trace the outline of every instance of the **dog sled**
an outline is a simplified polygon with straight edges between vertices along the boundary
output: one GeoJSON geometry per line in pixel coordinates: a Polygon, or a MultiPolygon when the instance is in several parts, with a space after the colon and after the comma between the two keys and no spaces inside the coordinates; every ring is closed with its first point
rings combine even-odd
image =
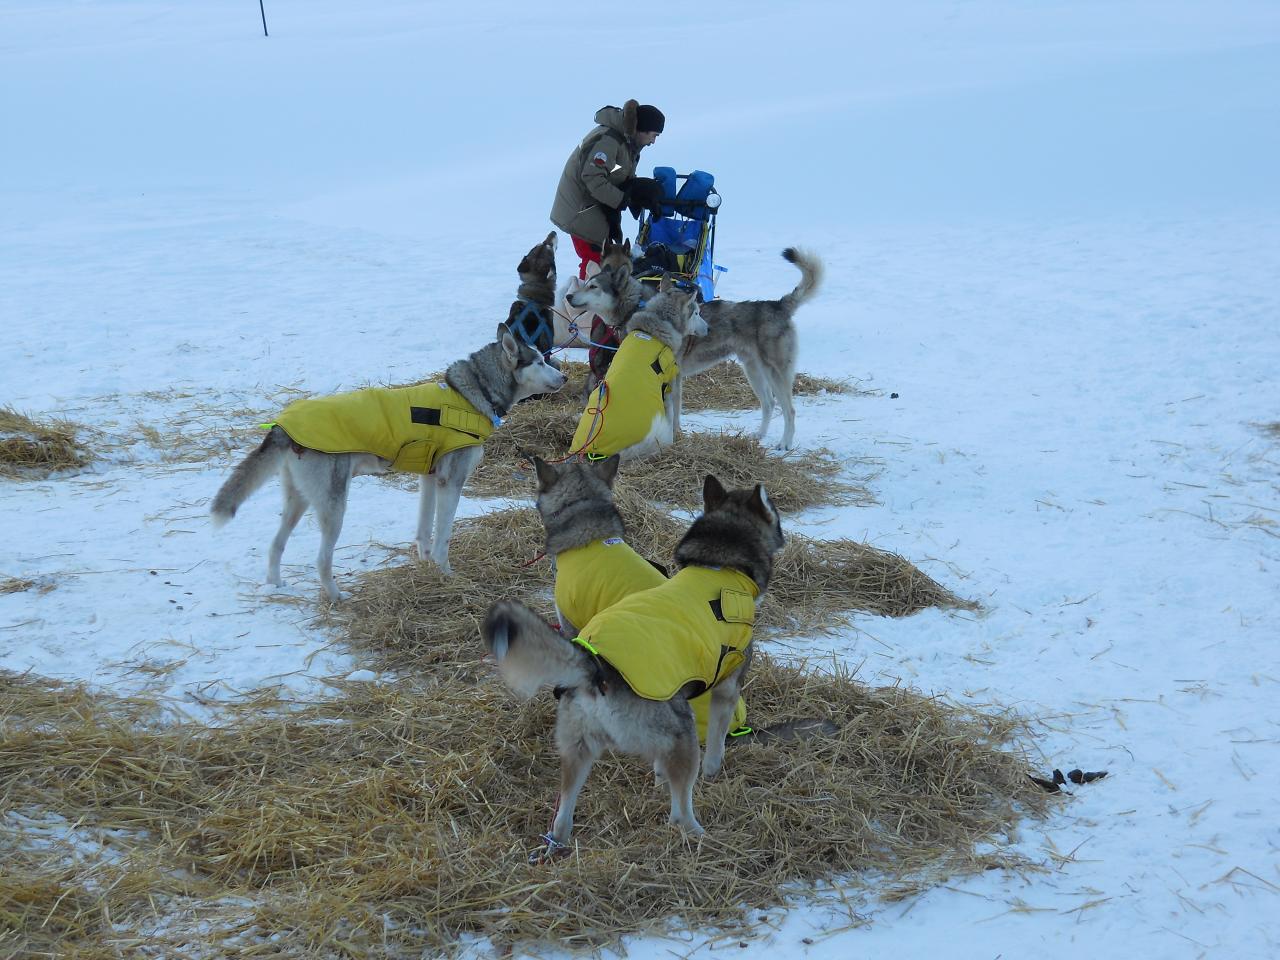
{"type": "Polygon", "coordinates": [[[656,216],[646,211],[639,222],[636,244],[640,251],[633,272],[635,278],[655,287],[667,271],[678,286],[695,292],[700,303],[714,299],[716,279],[726,269],[714,263],[716,219],[722,198],[714,187],[714,176],[706,171],[696,170],[688,174],[678,174],[672,167],[655,167],[653,177],[662,185],[664,196],[660,215],[656,216]]]}

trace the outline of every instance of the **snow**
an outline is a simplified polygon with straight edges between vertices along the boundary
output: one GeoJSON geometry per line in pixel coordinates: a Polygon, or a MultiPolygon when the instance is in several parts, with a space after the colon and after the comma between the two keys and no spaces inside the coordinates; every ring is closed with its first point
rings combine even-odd
{"type": "MultiPolygon", "coordinates": [[[[4,405],[89,424],[106,456],[84,472],[32,482],[0,481],[0,576],[38,579],[40,588],[0,596],[0,668],[169,698],[177,711],[204,718],[215,701],[274,684],[303,696],[333,681],[378,679],[314,621],[316,528],[306,519],[287,549],[285,589],[260,584],[278,501],[267,489],[215,536],[206,503],[242,448],[231,438],[292,395],[419,378],[483,343],[512,299],[515,262],[541,236],[562,160],[601,104],[636,96],[667,111],[667,130],[642,163],[710,168],[725,199],[718,250],[726,298],[775,297],[795,284],[781,247],[807,245],[827,262],[827,286],[798,316],[803,372],[857,379],[871,394],[799,401],[798,444],[874,461],[876,507],[814,510],[788,522],[814,536],[853,536],[899,553],[985,608],[977,615],[930,611],[899,621],[864,616],[848,633],[803,647],[862,664],[862,677],[1014,709],[1035,720],[1045,767],[1110,770],[1018,840],[1047,873],[967,879],[897,904],[865,903],[863,927],[797,902],[739,956],[837,957],[882,951],[980,958],[1014,954],[1250,958],[1280,955],[1277,793],[1280,464],[1276,372],[1280,367],[1280,189],[1280,8],[1265,2],[920,2],[889,7],[818,2],[706,4],[685,12],[621,9],[615,22],[572,5],[267,2],[268,39],[252,3],[4,2],[0,84],[0,301],[4,405]]],[[[357,482],[335,563],[340,581],[378,565],[413,533],[414,495],[368,479],[357,482]]],[[[710,952],[696,932],[685,944],[654,938],[627,942],[632,957],[710,952]]],[[[755,425],[752,413],[692,418],[694,423],[755,425]]],[[[461,516],[491,507],[466,498],[461,516]]]]}

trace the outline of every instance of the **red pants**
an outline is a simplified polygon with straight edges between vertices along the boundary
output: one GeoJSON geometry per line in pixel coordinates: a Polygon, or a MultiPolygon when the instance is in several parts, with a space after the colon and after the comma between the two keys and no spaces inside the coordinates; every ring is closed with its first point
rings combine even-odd
{"type": "MultiPolygon", "coordinates": [[[[613,329],[605,324],[599,316],[593,316],[590,329],[590,339],[593,343],[588,348],[590,370],[597,380],[602,380],[611,362],[619,341],[613,329]]],[[[585,280],[588,263],[600,263],[602,252],[601,247],[576,236],[571,237],[575,251],[581,258],[579,278],[585,280]]]]}
{"type": "Polygon", "coordinates": [[[586,280],[586,271],[588,263],[601,263],[602,250],[600,246],[592,243],[576,236],[571,237],[575,252],[580,256],[581,260],[579,275],[579,279],[586,280]]]}

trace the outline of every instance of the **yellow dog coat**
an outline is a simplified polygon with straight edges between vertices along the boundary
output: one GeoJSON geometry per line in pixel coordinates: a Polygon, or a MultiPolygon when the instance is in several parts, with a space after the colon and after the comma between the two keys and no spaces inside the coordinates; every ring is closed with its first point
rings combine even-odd
{"type": "MultiPolygon", "coordinates": [[[[587,624],[600,613],[633,594],[666,584],[668,578],[619,538],[610,538],[558,553],[556,559],[555,599],[557,607],[573,625],[587,624]]],[[[710,692],[690,698],[700,741],[705,745],[710,703],[710,692]]],[[[749,732],[745,727],[747,710],[745,700],[739,696],[730,725],[730,731],[749,732]]]]}
{"type": "Polygon", "coordinates": [[[456,449],[482,444],[496,426],[464,397],[444,383],[398,388],[374,388],[297,401],[288,405],[275,421],[295,443],[307,448],[329,453],[367,453],[390,461],[392,470],[428,474],[439,457],[456,449]]]}
{"type": "MultiPolygon", "coordinates": [[[[708,692],[694,699],[709,701],[709,691],[742,664],[751,639],[758,588],[748,576],[735,570],[688,566],[664,584],[634,593],[594,616],[575,641],[616,668],[636,695],[653,700],[668,700],[688,682],[699,681],[708,692]]],[[[739,700],[731,730],[745,720],[745,703],[739,700]]],[[[706,719],[705,710],[699,718],[700,738],[705,740],[706,719]]]]}
{"type": "Polygon", "coordinates": [[[610,366],[606,378],[592,393],[581,417],[570,448],[573,453],[603,458],[641,442],[651,432],[655,418],[664,413],[664,401],[679,370],[672,349],[645,333],[637,330],[624,338],[610,366]]]}

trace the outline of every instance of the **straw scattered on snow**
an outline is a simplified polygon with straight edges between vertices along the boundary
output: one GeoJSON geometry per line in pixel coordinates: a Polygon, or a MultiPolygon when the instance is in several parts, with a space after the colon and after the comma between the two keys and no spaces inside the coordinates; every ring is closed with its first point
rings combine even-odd
{"type": "Polygon", "coordinates": [[[21,413],[10,407],[0,407],[0,476],[15,478],[29,478],[85,466],[92,456],[80,438],[85,429],[62,418],[34,418],[21,413]]]}
{"type": "Polygon", "coordinates": [[[841,672],[817,674],[759,658],[746,691],[754,724],[817,716],[835,723],[836,735],[797,743],[736,743],[720,779],[698,783],[695,801],[707,836],[692,842],[666,824],[668,799],[642,761],[612,757],[597,764],[579,802],[572,858],[535,867],[526,861],[550,821],[558,782],[550,694],[518,704],[499,684],[473,641],[447,648],[417,684],[350,684],[342,697],[273,711],[254,708],[224,727],[159,723],[139,713],[140,704],[42,688],[34,678],[0,674],[0,772],[10,816],[0,821],[0,850],[21,850],[0,878],[0,915],[12,946],[30,956],[110,956],[115,948],[150,957],[243,944],[284,956],[405,957],[456,949],[460,935],[486,936],[498,947],[521,944],[598,945],[671,926],[751,936],[759,913],[803,892],[853,911],[861,896],[905,896],[948,876],[1028,865],[1000,848],[1022,816],[1041,814],[1047,801],[1026,779],[1027,760],[1008,747],[1021,728],[1016,716],[981,713],[897,688],[871,689],[841,672]],[[90,871],[14,830],[14,817],[35,811],[86,832],[110,830],[115,851],[90,871]]]}
{"type": "MultiPolygon", "coordinates": [[[[544,543],[544,528],[535,510],[531,507],[498,510],[457,522],[449,548],[454,575],[445,579],[432,564],[409,561],[360,575],[350,601],[329,611],[354,642],[391,666],[410,669],[439,662],[440,650],[474,642],[488,606],[498,598],[521,599],[554,620],[552,567],[548,559],[536,559],[544,543]]],[[[774,577],[757,618],[764,637],[781,632],[813,634],[837,629],[859,611],[888,616],[905,616],[928,607],[973,609],[975,605],[960,598],[900,556],[851,540],[818,541],[792,534],[776,563],[774,577]]],[[[688,526],[660,511],[620,483],[616,499],[627,525],[627,542],[646,558],[669,566],[674,547],[688,526]]]]}
{"type": "MultiPolygon", "coordinates": [[[[769,455],[755,438],[732,432],[715,433],[687,432],[650,458],[622,465],[619,482],[649,500],[688,510],[700,508],[704,477],[711,472],[730,488],[764,483],[772,502],[784,513],[819,505],[869,505],[875,501],[867,487],[845,478],[848,467],[825,449],[792,452],[785,457],[769,455]]],[[[563,457],[569,448],[572,431],[562,444],[547,441],[557,430],[555,423],[535,424],[526,418],[508,435],[506,425],[487,441],[484,457],[466,488],[474,495],[533,498],[537,486],[529,455],[536,454],[552,460],[563,457]]]]}

